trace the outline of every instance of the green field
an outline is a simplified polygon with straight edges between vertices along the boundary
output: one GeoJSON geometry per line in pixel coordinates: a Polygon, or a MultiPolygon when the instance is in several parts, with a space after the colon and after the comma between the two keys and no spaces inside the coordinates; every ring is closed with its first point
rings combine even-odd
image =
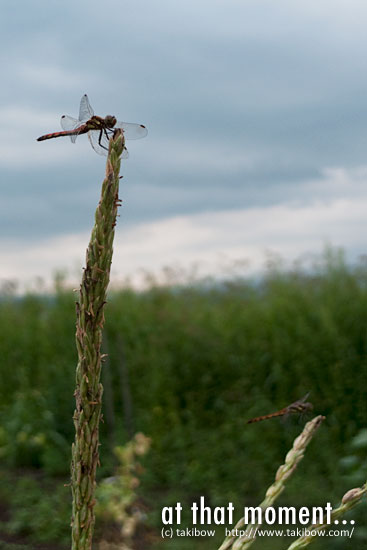
{"type": "MultiPolygon", "coordinates": [[[[312,270],[270,271],[260,280],[233,279],[222,283],[203,281],[179,286],[153,287],[141,293],[128,289],[111,291],[106,309],[105,351],[109,356],[103,366],[104,400],[100,478],[113,475],[116,464],[112,448],[126,442],[137,430],[152,438],[151,450],[144,458],[144,472],[137,492],[144,505],[151,544],[158,548],[192,548],[188,541],[159,543],[160,508],[181,501],[185,507],[203,495],[212,506],[222,506],[231,500],[237,509],[259,503],[306,419],[274,420],[246,426],[248,418],[282,408],[309,392],[315,413],[327,416],[279,502],[299,506],[323,505],[327,500],[336,505],[347,490],[362,484],[367,473],[365,469],[367,413],[366,398],[367,374],[367,267],[364,263],[348,268],[337,254],[329,253],[312,270]]],[[[74,380],[76,364],[74,294],[60,284],[52,295],[2,296],[0,304],[0,398],[0,445],[1,467],[0,494],[2,501],[1,531],[33,541],[55,541],[67,547],[70,496],[63,484],[68,481],[70,446],[73,439],[74,380]],[[50,520],[50,506],[55,511],[50,520]]],[[[317,541],[313,548],[351,548],[349,540],[317,541]]],[[[258,541],[258,548],[286,548],[284,540],[267,546],[258,541]]],[[[217,548],[207,541],[195,541],[195,548],[217,548]]],[[[364,548],[363,543],[355,534],[352,548],[364,548]]],[[[352,513],[361,526],[363,514],[359,508],[352,513]]]]}

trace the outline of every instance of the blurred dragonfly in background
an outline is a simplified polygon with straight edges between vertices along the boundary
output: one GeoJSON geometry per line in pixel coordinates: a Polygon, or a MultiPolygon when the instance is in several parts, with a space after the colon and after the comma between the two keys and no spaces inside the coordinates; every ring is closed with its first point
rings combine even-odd
{"type": "Polygon", "coordinates": [[[305,402],[309,395],[308,392],[303,398],[298,400],[284,408],[273,413],[268,414],[256,417],[251,419],[247,421],[247,424],[258,422],[269,419],[282,416],[287,416],[293,414],[299,414],[301,415],[313,411],[313,405],[309,402],[305,402]]]}
{"type": "MultiPolygon", "coordinates": [[[[38,138],[37,141],[41,141],[64,136],[69,136],[72,142],[75,143],[77,136],[83,134],[87,133],[90,142],[94,150],[99,154],[106,156],[108,152],[109,140],[116,128],[122,129],[124,134],[125,139],[139,139],[145,137],[148,133],[146,127],[141,124],[119,122],[114,116],[108,115],[104,118],[94,115],[94,112],[89,102],[88,96],[84,94],[81,99],[78,119],[65,115],[61,116],[61,124],[63,131],[47,134],[38,138]]],[[[125,147],[121,158],[128,158],[128,152],[125,147]]]]}

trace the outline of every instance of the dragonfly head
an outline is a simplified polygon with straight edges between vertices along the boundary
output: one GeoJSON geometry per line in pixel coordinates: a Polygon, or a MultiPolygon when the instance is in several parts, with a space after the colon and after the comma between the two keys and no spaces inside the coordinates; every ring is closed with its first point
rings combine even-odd
{"type": "Polygon", "coordinates": [[[105,122],[108,128],[113,128],[115,125],[117,121],[116,117],[115,117],[111,115],[107,115],[105,118],[105,122]]]}

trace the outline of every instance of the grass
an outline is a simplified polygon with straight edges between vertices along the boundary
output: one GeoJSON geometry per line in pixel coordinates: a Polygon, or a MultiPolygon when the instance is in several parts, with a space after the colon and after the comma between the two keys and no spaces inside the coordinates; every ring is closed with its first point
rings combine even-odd
{"type": "MultiPolygon", "coordinates": [[[[326,419],[317,436],[317,445],[308,449],[307,466],[302,464],[296,477],[291,482],[281,504],[298,505],[302,491],[302,505],[316,505],[328,498],[335,501],[351,487],[349,480],[361,477],[363,450],[353,450],[350,443],[366,425],[365,389],[367,381],[367,268],[364,263],[349,268],[339,256],[329,251],[313,270],[271,271],[261,280],[253,281],[238,279],[219,284],[195,284],[166,287],[155,286],[144,292],[122,289],[111,292],[108,299],[105,339],[110,363],[101,370],[105,388],[100,477],[112,474],[114,466],[113,444],[126,443],[131,431],[141,431],[152,438],[152,448],[146,459],[140,492],[150,511],[148,519],[152,526],[160,525],[160,507],[179,500],[188,503],[201,494],[214,506],[233,500],[236,507],[257,502],[265,487],[270,485],[275,465],[280,463],[299,429],[298,423],[286,425],[277,420],[246,426],[247,419],[285,406],[309,392],[316,414],[324,414],[326,419]],[[357,460],[347,460],[354,453],[357,460]]],[[[75,331],[73,293],[60,285],[53,296],[29,295],[19,298],[4,294],[0,303],[0,377],[3,382],[0,388],[0,457],[9,469],[29,467],[36,468],[50,476],[67,475],[69,447],[73,439],[72,417],[74,405],[72,395],[76,354],[70,345],[75,331]]]]}

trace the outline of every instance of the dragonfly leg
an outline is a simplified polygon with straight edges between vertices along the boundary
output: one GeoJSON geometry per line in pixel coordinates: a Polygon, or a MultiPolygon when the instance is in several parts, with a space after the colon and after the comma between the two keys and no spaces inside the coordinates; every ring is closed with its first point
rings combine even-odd
{"type": "Polygon", "coordinates": [[[105,134],[108,140],[108,137],[106,133],[106,130],[102,128],[100,131],[98,141],[99,146],[104,149],[108,151],[108,148],[104,146],[101,142],[103,135],[105,134]]]}
{"type": "Polygon", "coordinates": [[[105,127],[104,132],[106,137],[108,141],[109,141],[111,133],[110,135],[105,127]]]}

